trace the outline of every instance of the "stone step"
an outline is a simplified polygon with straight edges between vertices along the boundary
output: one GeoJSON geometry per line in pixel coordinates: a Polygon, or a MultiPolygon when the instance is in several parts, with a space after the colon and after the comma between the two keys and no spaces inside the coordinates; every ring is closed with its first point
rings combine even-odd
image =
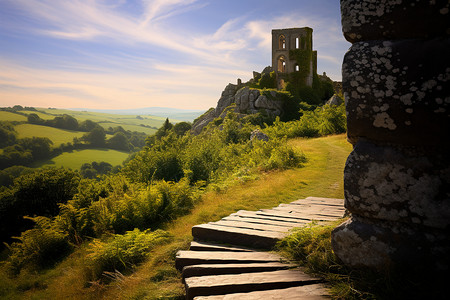
{"type": "Polygon", "coordinates": [[[305,201],[303,200],[309,201],[313,203],[323,203],[327,205],[334,205],[343,206],[345,201],[344,199],[329,198],[317,197],[308,197],[304,199],[300,199],[292,202],[293,203],[299,201],[297,202],[305,201]]]}
{"type": "Polygon", "coordinates": [[[245,222],[241,221],[222,220],[215,222],[208,223],[216,225],[239,228],[245,228],[257,230],[272,231],[278,232],[282,232],[284,233],[289,231],[289,228],[280,226],[273,225],[269,225],[245,222]]]}
{"type": "Polygon", "coordinates": [[[265,263],[251,263],[229,264],[207,264],[191,265],[184,267],[182,271],[182,275],[183,279],[190,277],[199,276],[215,275],[234,274],[250,273],[259,272],[270,271],[293,268],[295,265],[291,264],[275,262],[269,262],[265,263]]]}
{"type": "Polygon", "coordinates": [[[343,217],[343,216],[345,212],[339,211],[332,211],[322,210],[322,211],[315,209],[297,209],[289,207],[276,207],[272,209],[284,212],[293,213],[301,213],[302,215],[315,217],[313,216],[324,217],[328,217],[336,219],[343,217]]]}
{"type": "Polygon", "coordinates": [[[207,264],[215,264],[258,263],[277,262],[281,262],[284,260],[280,256],[275,254],[264,252],[243,252],[221,251],[182,251],[177,251],[176,257],[176,261],[175,265],[178,270],[181,270],[185,267],[190,265],[207,264]]]}
{"type": "Polygon", "coordinates": [[[225,251],[246,252],[253,252],[254,250],[249,248],[243,247],[233,246],[229,245],[217,244],[208,243],[206,242],[192,241],[190,245],[190,246],[189,250],[194,251],[225,251]]]}
{"type": "Polygon", "coordinates": [[[345,208],[336,206],[331,207],[326,205],[316,204],[281,204],[277,207],[282,207],[289,208],[293,210],[296,210],[300,212],[305,211],[312,210],[330,212],[334,212],[345,213],[345,208]]]}
{"type": "Polygon", "coordinates": [[[247,217],[251,218],[255,218],[261,220],[271,220],[275,221],[284,222],[287,224],[293,224],[296,226],[303,226],[303,225],[311,222],[307,220],[297,219],[296,219],[281,217],[275,215],[265,214],[258,214],[258,212],[254,211],[239,210],[239,211],[230,215],[231,216],[247,217]]]}
{"type": "Polygon", "coordinates": [[[276,242],[284,237],[286,233],[271,231],[266,231],[242,228],[238,228],[208,224],[200,224],[192,227],[192,234],[195,240],[216,241],[223,243],[227,243],[235,245],[246,246],[254,248],[271,249],[276,243],[276,242]]]}
{"type": "Polygon", "coordinates": [[[263,224],[281,226],[285,227],[288,229],[295,227],[298,227],[302,224],[298,223],[290,222],[276,221],[268,219],[256,218],[246,217],[234,215],[230,215],[230,216],[222,218],[222,220],[233,221],[239,221],[252,223],[263,224]]]}
{"type": "Polygon", "coordinates": [[[276,300],[296,300],[300,299],[311,300],[315,300],[330,299],[329,293],[325,287],[321,284],[309,284],[307,285],[299,286],[282,289],[278,289],[261,291],[257,291],[245,293],[237,293],[224,295],[206,296],[202,296],[194,297],[194,300],[243,300],[241,299],[250,300],[263,300],[267,299],[276,300]]]}
{"type": "Polygon", "coordinates": [[[185,280],[186,294],[188,300],[198,296],[220,295],[238,293],[275,289],[280,289],[309,284],[319,283],[320,280],[312,277],[298,270],[280,270],[276,271],[238,274],[220,275],[194,277],[186,278],[185,280]]]}
{"type": "Polygon", "coordinates": [[[264,215],[275,216],[279,217],[297,219],[302,220],[306,220],[313,221],[311,220],[326,221],[331,221],[336,220],[336,217],[331,217],[327,216],[310,214],[296,213],[292,212],[292,213],[277,210],[273,209],[262,209],[256,213],[259,215],[264,215]]]}

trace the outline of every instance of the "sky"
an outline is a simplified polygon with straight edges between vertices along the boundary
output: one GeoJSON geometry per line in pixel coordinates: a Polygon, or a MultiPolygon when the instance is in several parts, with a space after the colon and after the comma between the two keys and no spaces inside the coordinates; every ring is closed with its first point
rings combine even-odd
{"type": "Polygon", "coordinates": [[[229,83],[236,83],[238,77],[244,82],[250,79],[254,70],[260,72],[271,63],[271,30],[276,29],[308,26],[313,28],[313,48],[318,51],[318,74],[325,72],[334,80],[341,80],[341,67],[343,56],[350,46],[343,37],[341,30],[339,1],[335,0],[116,0],[0,0],[0,107],[18,105],[38,107],[106,109],[121,109],[151,107],[165,107],[200,110],[204,110],[215,106],[225,86],[229,83]]]}

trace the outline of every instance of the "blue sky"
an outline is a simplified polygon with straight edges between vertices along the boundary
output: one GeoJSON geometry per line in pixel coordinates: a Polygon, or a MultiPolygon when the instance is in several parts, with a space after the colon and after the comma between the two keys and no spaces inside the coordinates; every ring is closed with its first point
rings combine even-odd
{"type": "Polygon", "coordinates": [[[252,75],[252,71],[260,71],[271,63],[271,29],[309,26],[313,28],[313,48],[318,51],[318,73],[326,72],[333,80],[340,80],[342,59],[350,44],[344,40],[341,31],[339,1],[331,0],[150,0],[0,0],[0,106],[21,105],[39,107],[117,109],[148,107],[154,106],[204,110],[215,106],[224,87],[230,82],[235,83],[237,78],[247,81],[252,75]]]}

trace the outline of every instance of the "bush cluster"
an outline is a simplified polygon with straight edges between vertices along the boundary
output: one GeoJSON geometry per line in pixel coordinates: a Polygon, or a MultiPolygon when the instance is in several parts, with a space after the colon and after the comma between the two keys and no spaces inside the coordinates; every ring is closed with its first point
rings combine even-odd
{"type": "Polygon", "coordinates": [[[217,125],[212,123],[199,135],[195,136],[189,135],[179,136],[169,129],[162,137],[150,139],[147,147],[139,153],[122,169],[128,177],[137,182],[147,183],[156,180],[164,180],[177,181],[183,178],[187,178],[191,184],[202,182],[208,183],[218,181],[244,169],[261,169],[268,170],[278,168],[296,167],[305,160],[303,154],[295,152],[287,146],[285,140],[274,139],[268,142],[258,141],[250,141],[250,133],[258,127],[248,123],[242,123],[234,113],[228,113],[223,122],[217,125]]]}
{"type": "Polygon", "coordinates": [[[274,122],[272,126],[265,128],[264,132],[273,138],[288,137],[288,138],[301,137],[317,137],[332,134],[337,134],[346,132],[346,117],[344,104],[338,106],[332,105],[325,105],[314,110],[301,110],[302,115],[299,120],[295,120],[287,122],[281,122],[279,118],[274,122]]]}

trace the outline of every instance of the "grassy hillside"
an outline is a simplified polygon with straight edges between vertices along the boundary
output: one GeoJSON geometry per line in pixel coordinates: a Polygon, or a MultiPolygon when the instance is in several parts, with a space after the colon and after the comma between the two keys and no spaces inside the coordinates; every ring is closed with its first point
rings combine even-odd
{"type": "MultiPolygon", "coordinates": [[[[66,114],[75,118],[80,125],[83,121],[89,120],[94,121],[105,129],[111,132],[120,125],[126,132],[129,143],[129,147],[124,144],[124,147],[114,146],[106,146],[112,149],[130,149],[134,151],[142,146],[145,136],[154,134],[166,119],[161,117],[130,115],[122,115],[81,111],[75,111],[60,109],[51,109],[37,108],[37,110],[17,110],[17,114],[13,111],[0,111],[0,121],[7,121],[12,122],[17,139],[31,138],[35,137],[46,138],[50,139],[53,143],[52,148],[57,148],[64,144],[71,144],[61,151],[70,151],[74,141],[74,137],[80,139],[86,132],[62,129],[61,125],[55,127],[54,123],[41,125],[45,121],[28,123],[27,115],[32,114],[38,115],[40,119],[47,121],[53,120],[66,114]]],[[[118,151],[107,151],[103,149],[98,150],[82,151],[77,151],[73,153],[65,153],[51,160],[44,162],[37,162],[32,165],[36,167],[45,166],[62,166],[72,168],[79,168],[83,163],[95,161],[99,162],[104,161],[113,165],[121,164],[128,154],[118,151]]],[[[3,164],[7,167],[11,166],[15,162],[10,162],[3,164]]],[[[106,141],[114,135],[106,134],[106,141]]],[[[16,159],[18,165],[24,164],[21,160],[16,159]]],[[[7,159],[11,159],[12,155],[8,154],[7,159]]],[[[5,153],[2,147],[0,154],[5,153]]]]}
{"type": "Polygon", "coordinates": [[[52,127],[30,124],[20,124],[16,126],[15,125],[15,129],[18,134],[18,138],[35,137],[47,137],[53,142],[53,146],[56,147],[64,143],[68,143],[68,142],[72,143],[74,137],[80,138],[86,133],[82,132],[69,130],[60,129],[52,127]]]}
{"type": "Polygon", "coordinates": [[[10,112],[4,111],[0,111],[0,121],[26,121],[27,119],[25,116],[10,112]]]}
{"type": "Polygon", "coordinates": [[[79,169],[85,163],[99,162],[104,161],[109,163],[114,166],[117,165],[121,165],[124,160],[128,157],[129,153],[115,150],[107,149],[88,149],[84,150],[75,150],[72,152],[66,152],[50,160],[42,162],[37,163],[32,167],[45,167],[49,166],[56,167],[63,167],[73,169],[79,169]]]}
{"type": "Polygon", "coordinates": [[[343,197],[343,170],[346,158],[351,150],[351,145],[347,143],[345,135],[335,135],[316,139],[293,139],[289,141],[295,148],[304,152],[308,159],[303,168],[298,168],[281,171],[262,173],[258,179],[236,184],[223,191],[210,191],[204,194],[192,212],[167,224],[166,229],[176,238],[168,244],[154,248],[145,262],[136,268],[134,274],[113,274],[114,279],[107,285],[103,285],[98,282],[92,282],[88,288],[82,278],[82,262],[86,254],[83,246],[54,268],[36,273],[23,273],[18,278],[10,279],[0,273],[0,294],[6,299],[16,298],[21,299],[180,299],[184,292],[180,277],[174,267],[175,254],[177,250],[186,249],[191,239],[191,227],[196,224],[217,220],[240,209],[254,210],[271,207],[309,196],[343,197]]]}

